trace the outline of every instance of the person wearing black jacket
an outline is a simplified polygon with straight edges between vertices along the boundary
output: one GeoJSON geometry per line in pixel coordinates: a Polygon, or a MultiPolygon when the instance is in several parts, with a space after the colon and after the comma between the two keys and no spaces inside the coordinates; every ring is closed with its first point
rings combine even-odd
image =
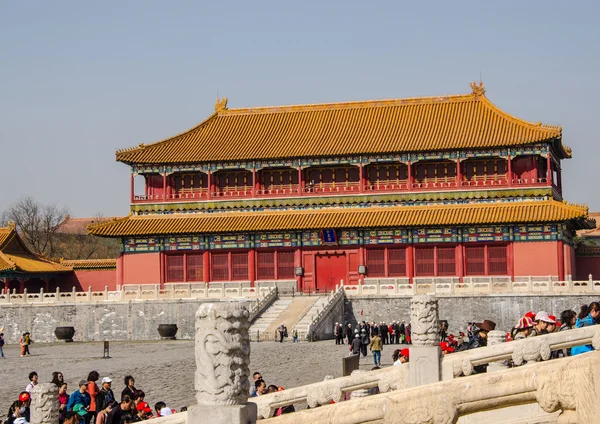
{"type": "Polygon", "coordinates": [[[97,395],[96,400],[97,411],[101,411],[105,409],[111,400],[117,401],[111,388],[112,380],[108,377],[104,377],[101,382],[101,388],[97,395]]]}
{"type": "Polygon", "coordinates": [[[126,414],[129,414],[132,409],[133,401],[128,395],[124,395],[119,406],[115,408],[108,414],[106,424],[121,424],[121,417],[126,414]]]}
{"type": "Polygon", "coordinates": [[[133,400],[134,398],[134,394],[136,390],[135,385],[135,380],[132,375],[128,375],[124,377],[124,383],[126,387],[123,390],[121,394],[121,400],[124,400],[123,399],[126,395],[133,400]]]}

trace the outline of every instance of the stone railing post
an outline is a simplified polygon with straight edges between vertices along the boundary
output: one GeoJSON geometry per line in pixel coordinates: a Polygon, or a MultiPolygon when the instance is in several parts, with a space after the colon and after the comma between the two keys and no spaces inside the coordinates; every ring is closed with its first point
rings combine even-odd
{"type": "MultiPolygon", "coordinates": [[[[506,342],[506,335],[503,331],[497,330],[493,330],[488,333],[488,346],[498,345],[502,343],[506,342]]],[[[488,364],[487,373],[497,371],[506,370],[506,366],[501,362],[495,362],[488,364]]]]}
{"type": "Polygon", "coordinates": [[[109,297],[109,293],[108,286],[105,286],[104,291],[104,301],[108,301],[109,297]]]}
{"type": "Polygon", "coordinates": [[[60,289],[58,286],[56,289],[55,302],[59,302],[60,300],[60,289]]]}
{"type": "Polygon", "coordinates": [[[44,289],[42,288],[40,288],[39,299],[40,302],[43,302],[44,300],[44,289]]]}
{"type": "Polygon", "coordinates": [[[187,424],[215,423],[242,424],[256,423],[257,414],[256,404],[248,403],[250,350],[249,327],[249,312],[244,304],[220,302],[221,303],[205,303],[201,305],[196,314],[195,355],[197,368],[195,378],[196,399],[198,403],[188,409],[187,424]]]}
{"type": "Polygon", "coordinates": [[[88,302],[91,302],[92,298],[92,287],[90,286],[88,287],[87,298],[88,302]]]}
{"type": "Polygon", "coordinates": [[[59,404],[56,400],[58,395],[58,387],[53,383],[41,383],[36,385],[31,393],[30,418],[30,424],[54,424],[58,422],[59,412],[59,404]]]}
{"type": "Polygon", "coordinates": [[[409,349],[410,354],[409,367],[409,377],[408,381],[409,387],[413,387],[441,381],[441,350],[439,346],[439,327],[438,302],[435,296],[431,295],[415,295],[411,300],[410,312],[411,320],[411,333],[412,345],[409,349]]]}
{"type": "Polygon", "coordinates": [[[28,299],[28,292],[26,287],[23,292],[23,302],[26,303],[27,303],[28,299]]]}

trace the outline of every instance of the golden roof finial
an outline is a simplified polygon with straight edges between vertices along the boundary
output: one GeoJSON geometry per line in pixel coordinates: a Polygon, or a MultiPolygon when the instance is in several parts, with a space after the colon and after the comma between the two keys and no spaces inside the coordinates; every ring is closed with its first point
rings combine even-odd
{"type": "Polygon", "coordinates": [[[470,86],[472,90],[472,94],[476,96],[484,96],[486,91],[482,81],[478,82],[480,83],[478,84],[474,81],[470,83],[470,86]]]}
{"type": "Polygon", "coordinates": [[[215,105],[215,112],[219,112],[227,110],[227,104],[228,100],[227,97],[224,97],[220,99],[217,97],[215,105]]]}

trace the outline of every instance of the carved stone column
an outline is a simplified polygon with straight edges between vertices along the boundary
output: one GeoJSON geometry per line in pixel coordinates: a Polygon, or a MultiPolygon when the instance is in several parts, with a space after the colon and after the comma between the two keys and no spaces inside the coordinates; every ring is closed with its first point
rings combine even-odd
{"type": "Polygon", "coordinates": [[[198,404],[191,407],[187,415],[187,423],[191,424],[212,423],[245,424],[256,422],[256,404],[248,403],[249,385],[249,357],[250,353],[249,326],[249,312],[244,304],[230,302],[202,303],[196,314],[195,354],[197,370],[195,376],[196,397],[198,404]]]}
{"type": "Polygon", "coordinates": [[[54,424],[58,422],[59,412],[59,403],[57,402],[58,392],[58,387],[53,383],[40,383],[34,387],[31,393],[30,420],[30,424],[54,424]]]}
{"type": "Polygon", "coordinates": [[[409,387],[412,387],[441,381],[441,350],[439,346],[440,337],[439,332],[438,301],[434,295],[416,295],[411,300],[411,335],[412,345],[409,349],[410,354],[409,359],[409,387]]]}
{"type": "MultiPolygon", "coordinates": [[[[488,346],[492,346],[500,344],[506,342],[506,335],[503,331],[497,330],[493,330],[488,333],[488,346]]],[[[488,364],[487,371],[488,373],[496,371],[506,370],[506,367],[503,362],[495,362],[488,364]]]]}

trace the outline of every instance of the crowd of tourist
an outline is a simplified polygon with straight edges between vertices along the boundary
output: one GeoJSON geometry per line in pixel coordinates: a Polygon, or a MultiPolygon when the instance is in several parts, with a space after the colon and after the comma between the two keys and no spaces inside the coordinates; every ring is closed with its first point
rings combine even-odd
{"type": "MultiPolygon", "coordinates": [[[[254,372],[252,378],[253,376],[253,381],[250,387],[250,397],[254,397],[261,396],[266,394],[279,392],[284,390],[284,388],[280,386],[272,385],[267,385],[262,376],[260,372],[254,372]]],[[[279,408],[275,411],[274,416],[279,416],[288,413],[295,412],[295,409],[293,405],[288,406],[279,408]]]]}
{"type": "MultiPolygon", "coordinates": [[[[90,372],[86,379],[81,379],[78,384],[77,389],[68,394],[68,386],[61,372],[57,371],[52,374],[51,383],[56,385],[58,389],[56,404],[59,410],[58,424],[127,424],[170,415],[176,412],[161,401],[156,402],[153,409],[145,400],[145,394],[143,390],[135,387],[135,379],[130,374],[124,377],[124,388],[118,400],[112,389],[112,379],[106,376],[101,379],[97,371],[90,372]]],[[[30,415],[31,393],[39,383],[39,375],[33,370],[29,375],[29,382],[10,407],[4,424],[26,424],[30,422],[30,415]]],[[[182,411],[187,409],[182,407],[182,411]]]]}

